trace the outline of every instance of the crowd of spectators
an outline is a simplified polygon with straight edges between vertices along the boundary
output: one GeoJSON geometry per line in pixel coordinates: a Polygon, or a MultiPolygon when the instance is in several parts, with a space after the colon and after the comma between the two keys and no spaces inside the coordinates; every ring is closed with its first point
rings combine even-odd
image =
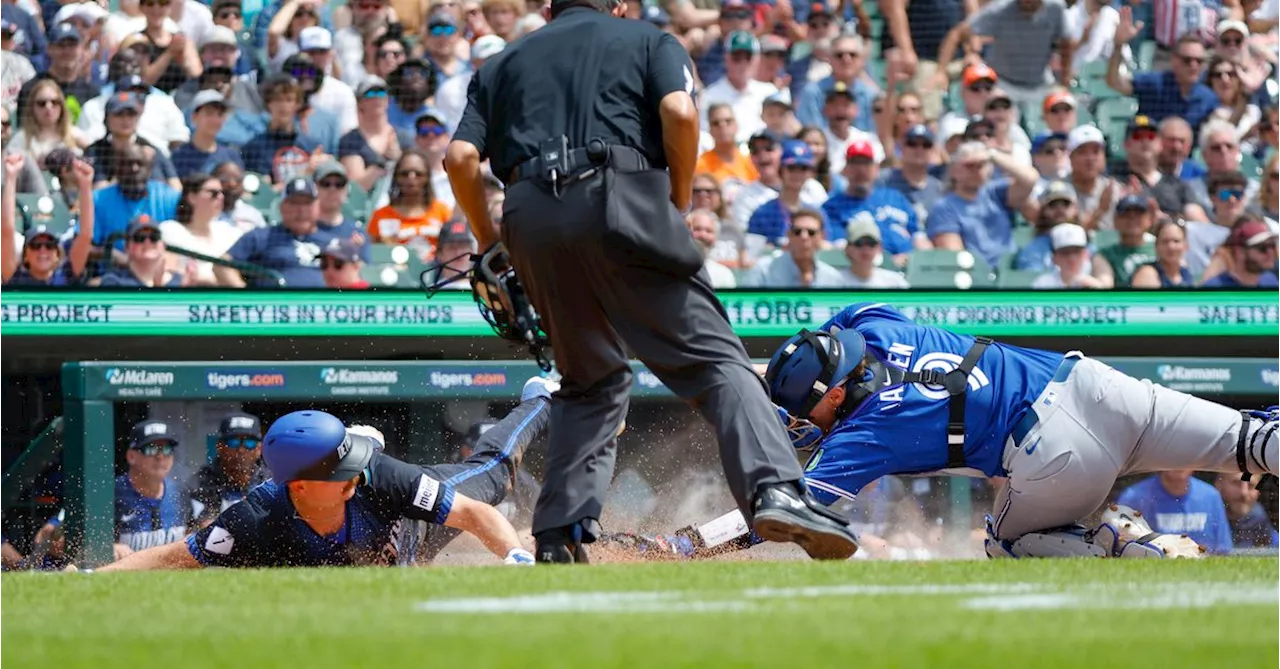
{"type": "MultiPolygon", "coordinates": [[[[955,265],[978,286],[1090,289],[1277,286],[1277,1],[1201,0],[1199,14],[1171,0],[928,0],[646,0],[627,3],[627,15],[671,33],[689,49],[703,129],[690,225],[716,287],[809,288],[900,288],[952,286],[955,265]]],[[[254,12],[236,0],[120,0],[114,9],[97,0],[3,0],[3,280],[9,284],[359,288],[378,280],[377,264],[444,263],[442,230],[462,220],[442,167],[443,153],[463,113],[470,74],[545,21],[541,0],[271,0],[254,12]],[[388,261],[393,246],[409,250],[388,261]]],[[[503,180],[490,178],[489,206],[501,212],[503,180]]],[[[454,234],[448,252],[469,252],[454,234]]]]}

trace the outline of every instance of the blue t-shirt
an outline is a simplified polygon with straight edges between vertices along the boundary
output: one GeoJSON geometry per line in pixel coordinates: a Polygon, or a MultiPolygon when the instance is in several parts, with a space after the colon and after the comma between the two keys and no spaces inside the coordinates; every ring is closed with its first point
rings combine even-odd
{"type": "Polygon", "coordinates": [[[243,168],[240,152],[227,145],[219,143],[212,152],[204,152],[191,143],[185,143],[174,149],[171,155],[171,160],[176,171],[178,178],[184,178],[190,174],[197,172],[209,172],[216,166],[230,161],[243,168]]]}
{"type": "Polygon", "coordinates": [[[341,239],[354,239],[360,242],[361,259],[366,263],[370,262],[370,239],[363,229],[355,220],[344,217],[342,222],[333,226],[317,221],[317,227],[319,231],[341,239]]]}
{"type": "Polygon", "coordinates": [[[1185,534],[1213,553],[1222,554],[1229,553],[1234,545],[1222,498],[1214,486],[1196,478],[1191,478],[1189,489],[1185,496],[1176,497],[1169,493],[1160,482],[1159,476],[1152,476],[1137,483],[1124,490],[1116,502],[1140,510],[1154,531],[1165,534],[1185,534]]]}
{"type": "MultiPolygon", "coordinates": [[[[790,228],[792,212],[783,204],[780,198],[776,198],[756,208],[748,222],[748,233],[762,235],[773,245],[780,247],[785,246],[786,236],[790,228]]],[[[822,216],[823,230],[830,231],[830,225],[824,212],[819,212],[822,216]]]]}
{"type": "Polygon", "coordinates": [[[1048,271],[1054,269],[1052,242],[1049,233],[1043,233],[1036,236],[1025,246],[1018,250],[1013,263],[1013,269],[1021,271],[1048,271]]]}
{"type": "MultiPolygon", "coordinates": [[[[130,268],[115,268],[101,276],[99,285],[103,287],[147,287],[130,268]]],[[[183,277],[176,273],[171,273],[169,280],[159,287],[181,287],[183,277]]]]}
{"type": "Polygon", "coordinates": [[[1138,100],[1139,105],[1138,114],[1149,116],[1152,121],[1158,123],[1169,116],[1178,116],[1184,118],[1195,130],[1219,106],[1219,100],[1213,90],[1199,81],[1192,87],[1189,97],[1183,97],[1174,74],[1170,69],[1164,71],[1141,72],[1134,75],[1132,81],[1133,96],[1138,100]]]}
{"type": "MultiPolygon", "coordinates": [[[[255,137],[265,132],[267,125],[266,119],[267,115],[262,113],[239,109],[231,109],[227,115],[222,128],[216,138],[219,143],[235,146],[243,146],[255,137]]],[[[192,125],[188,114],[188,126],[192,125]]]]}
{"type": "Polygon", "coordinates": [[[945,195],[945,189],[941,180],[932,174],[928,174],[923,187],[917,187],[909,182],[903,175],[901,169],[895,168],[882,175],[876,187],[886,187],[901,193],[914,207],[918,220],[927,220],[928,211],[945,195]]]}
{"type": "Polygon", "coordinates": [[[181,540],[186,533],[190,518],[191,506],[189,497],[181,487],[170,479],[165,481],[162,497],[158,499],[143,496],[133,486],[127,473],[115,478],[115,515],[117,542],[128,546],[136,551],[181,540]]]}
{"type": "Polygon", "coordinates": [[[911,203],[898,191],[883,187],[874,187],[866,198],[858,198],[843,192],[834,194],[821,206],[828,219],[827,237],[830,241],[845,240],[847,225],[864,212],[871,215],[880,229],[884,251],[892,255],[912,252],[912,237],[918,231],[917,215],[911,203]]]}
{"type": "MultiPolygon", "coordinates": [[[[334,238],[328,233],[319,231],[299,237],[282,225],[251,230],[240,237],[228,252],[232,259],[274,270],[282,274],[290,288],[325,287],[319,264],[319,254],[334,238]]],[[[257,287],[274,287],[268,278],[262,277],[252,277],[245,275],[246,282],[257,287]]]]}
{"type": "MultiPolygon", "coordinates": [[[[826,505],[841,497],[851,498],[867,484],[885,475],[930,473],[946,467],[948,447],[949,396],[943,387],[909,384],[887,386],[865,400],[863,404],[833,427],[808,462],[806,476],[816,497],[826,505]]],[[[1006,441],[1016,424],[1051,381],[1063,359],[1063,354],[994,343],[978,359],[965,396],[966,466],[987,476],[1005,475],[1001,462],[1006,441]]],[[[888,366],[918,372],[924,369],[953,370],[975,342],[973,337],[915,323],[885,303],[859,303],[846,308],[820,327],[854,328],[866,338],[867,352],[888,366]]]]}
{"type": "MultiPolygon", "coordinates": [[[[1223,272],[1203,282],[1201,287],[1234,288],[1238,288],[1245,287],[1229,272],[1223,272]]],[[[1259,276],[1257,288],[1276,288],[1280,286],[1277,275],[1271,272],[1266,272],[1259,276]]]]}
{"type": "Polygon", "coordinates": [[[270,176],[274,179],[274,167],[277,154],[287,147],[296,147],[309,154],[318,148],[324,149],[323,145],[316,137],[296,131],[291,133],[285,133],[269,130],[265,130],[247,142],[243,147],[242,153],[244,168],[247,171],[270,176]]]}
{"type": "MultiPolygon", "coordinates": [[[[153,222],[172,220],[175,216],[181,193],[162,181],[150,181],[147,185],[147,193],[141,200],[131,201],[126,199],[119,186],[114,184],[94,191],[94,245],[101,246],[110,235],[125,231],[132,220],[141,215],[148,215],[153,222]]],[[[124,239],[116,242],[116,248],[124,249],[124,239]]]]}
{"type": "Polygon", "coordinates": [[[960,235],[966,249],[984,258],[989,265],[996,266],[1004,255],[1013,252],[1012,225],[1014,210],[1008,206],[1008,192],[1010,185],[1006,179],[985,184],[971,202],[954,193],[947,193],[930,212],[925,226],[930,239],[944,233],[955,233],[960,235]]]}
{"type": "MultiPolygon", "coordinates": [[[[823,112],[826,102],[826,94],[837,81],[831,76],[819,81],[808,83],[802,91],[796,109],[796,117],[804,126],[815,126],[826,130],[829,124],[823,112]]],[[[868,132],[874,132],[874,100],[877,92],[859,77],[850,88],[857,106],[857,114],[852,120],[853,127],[868,132]]]]}
{"type": "Polygon", "coordinates": [[[416,133],[416,123],[418,116],[431,108],[425,101],[421,107],[410,111],[405,111],[393,98],[388,107],[387,118],[389,123],[398,131],[404,133],[416,133]]]}

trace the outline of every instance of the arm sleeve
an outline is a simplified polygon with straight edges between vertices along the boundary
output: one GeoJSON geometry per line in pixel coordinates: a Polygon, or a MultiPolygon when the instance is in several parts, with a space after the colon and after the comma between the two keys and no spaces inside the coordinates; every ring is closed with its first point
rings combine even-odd
{"type": "Polygon", "coordinates": [[[949,233],[962,234],[958,216],[952,207],[939,203],[930,210],[926,224],[926,233],[930,238],[942,234],[949,233]]]}
{"type": "Polygon", "coordinates": [[[1141,101],[1144,96],[1150,96],[1153,92],[1160,75],[1158,72],[1140,72],[1133,75],[1131,81],[1133,96],[1141,101]]]}
{"type": "Polygon", "coordinates": [[[645,85],[650,98],[654,105],[669,93],[683,90],[692,96],[694,84],[692,64],[687,52],[673,36],[663,32],[648,52],[647,72],[645,85]]]}
{"type": "Polygon", "coordinates": [[[249,498],[233,505],[223,512],[207,527],[187,537],[187,548],[197,562],[206,567],[247,567],[262,566],[261,549],[266,540],[263,528],[265,517],[259,505],[254,502],[255,493],[251,493],[249,498]]]}
{"type": "Polygon", "coordinates": [[[359,145],[360,141],[358,134],[358,130],[353,130],[343,135],[339,140],[336,158],[341,159],[348,156],[362,156],[359,145]]]}
{"type": "Polygon", "coordinates": [[[436,480],[427,474],[421,467],[401,462],[387,455],[378,458],[372,474],[372,484],[379,497],[387,500],[391,509],[408,518],[444,525],[452,508],[455,492],[453,486],[436,480]]]}
{"type": "Polygon", "coordinates": [[[453,141],[465,141],[475,146],[480,153],[482,158],[487,157],[486,149],[487,121],[483,113],[484,107],[481,92],[481,81],[494,65],[486,63],[487,67],[483,67],[474,74],[468,86],[466,106],[463,115],[453,136],[453,141]]]}

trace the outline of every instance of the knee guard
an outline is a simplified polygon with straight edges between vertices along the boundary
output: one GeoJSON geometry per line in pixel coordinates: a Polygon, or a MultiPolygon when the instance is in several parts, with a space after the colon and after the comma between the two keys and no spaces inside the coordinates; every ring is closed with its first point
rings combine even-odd
{"type": "Polygon", "coordinates": [[[1094,540],[1109,549],[1113,557],[1124,558],[1202,558],[1206,550],[1186,535],[1161,534],[1153,531],[1140,512],[1126,506],[1111,504],[1103,514],[1102,523],[1094,531],[1094,540]]]}
{"type": "Polygon", "coordinates": [[[1110,553],[1105,547],[1095,543],[1093,533],[1081,525],[1073,525],[1026,534],[1014,540],[1000,540],[994,535],[992,518],[987,515],[985,548],[989,558],[1022,558],[1026,557],[1043,558],[1078,557],[1110,557],[1110,553]]]}
{"type": "Polygon", "coordinates": [[[1246,477],[1252,474],[1277,475],[1277,459],[1280,455],[1280,408],[1273,406],[1264,411],[1243,411],[1240,430],[1237,441],[1236,452],[1237,465],[1246,477]]]}

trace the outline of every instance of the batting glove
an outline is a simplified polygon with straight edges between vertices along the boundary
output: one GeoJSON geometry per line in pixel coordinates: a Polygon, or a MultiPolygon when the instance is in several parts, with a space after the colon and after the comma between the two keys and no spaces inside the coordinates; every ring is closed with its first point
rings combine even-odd
{"type": "Polygon", "coordinates": [[[532,553],[522,548],[513,548],[508,553],[504,561],[504,565],[533,566],[535,563],[535,559],[532,553]]]}

